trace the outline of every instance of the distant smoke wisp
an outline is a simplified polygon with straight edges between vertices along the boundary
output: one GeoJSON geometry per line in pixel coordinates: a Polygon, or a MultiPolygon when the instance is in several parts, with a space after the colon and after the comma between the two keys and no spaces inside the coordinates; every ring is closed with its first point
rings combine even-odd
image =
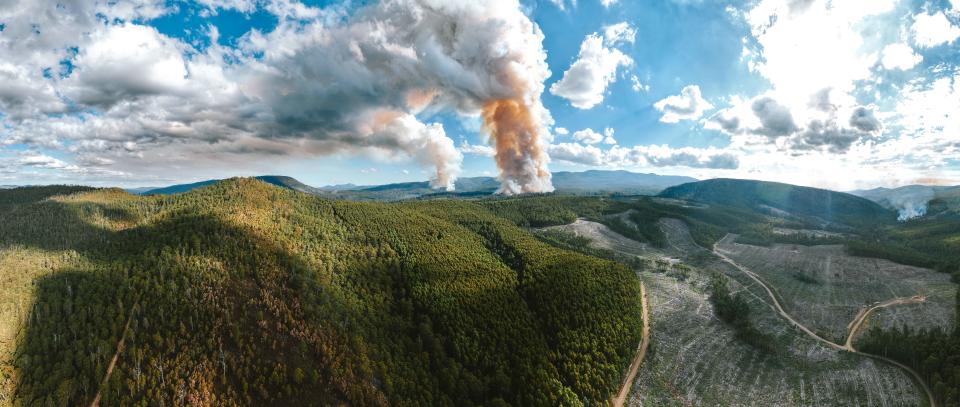
{"type": "Polygon", "coordinates": [[[898,209],[898,221],[904,221],[919,217],[926,215],[927,209],[926,203],[919,204],[913,203],[904,206],[898,209]]]}
{"type": "Polygon", "coordinates": [[[892,202],[898,211],[898,221],[904,221],[919,217],[925,216],[927,212],[929,200],[933,198],[933,194],[931,192],[929,196],[913,196],[901,197],[892,202]]]}
{"type": "Polygon", "coordinates": [[[933,189],[927,188],[905,191],[887,198],[889,205],[897,209],[899,221],[906,221],[915,218],[925,216],[928,209],[928,202],[935,198],[936,193],[933,189]]]}

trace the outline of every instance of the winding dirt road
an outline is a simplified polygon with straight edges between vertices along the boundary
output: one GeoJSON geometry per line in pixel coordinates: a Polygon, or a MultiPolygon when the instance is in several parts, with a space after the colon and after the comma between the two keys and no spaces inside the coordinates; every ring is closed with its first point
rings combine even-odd
{"type": "Polygon", "coordinates": [[[899,297],[886,301],[867,309],[861,309],[856,318],[850,323],[848,334],[844,348],[849,351],[853,352],[857,351],[853,347],[852,342],[868,316],[874,311],[878,309],[896,305],[916,303],[920,303],[925,301],[926,297],[917,295],[919,296],[907,297],[899,297]]]}
{"type": "MultiPolygon", "coordinates": [[[[797,321],[785,311],[772,291],[756,274],[732,260],[720,251],[715,242],[712,252],[726,262],[745,274],[756,282],[767,292],[773,303],[775,310],[785,319],[809,336],[835,349],[846,351],[868,357],[888,363],[898,367],[910,374],[925,392],[930,407],[937,407],[936,400],[932,392],[918,373],[911,368],[894,360],[881,356],[857,351],[851,345],[853,336],[860,327],[867,316],[876,309],[893,305],[924,301],[924,297],[916,296],[908,298],[896,298],[880,304],[860,313],[850,325],[851,329],[845,345],[840,345],[821,337],[797,321]]],[[[728,234],[722,241],[732,236],[728,234]]]]}
{"type": "Polygon", "coordinates": [[[611,402],[614,407],[622,407],[625,403],[639,368],[643,362],[649,343],[650,322],[648,301],[645,286],[641,280],[642,321],[643,320],[642,338],[637,350],[635,357],[631,363],[627,373],[622,382],[621,387],[617,395],[611,402]]]}

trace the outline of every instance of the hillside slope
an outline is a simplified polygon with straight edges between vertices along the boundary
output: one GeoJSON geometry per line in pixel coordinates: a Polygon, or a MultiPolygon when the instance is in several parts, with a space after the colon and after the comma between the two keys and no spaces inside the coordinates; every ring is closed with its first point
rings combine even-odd
{"type": "MultiPolygon", "coordinates": [[[[273,185],[301,192],[318,195],[322,194],[324,191],[305,184],[294,178],[287,176],[267,175],[265,176],[258,176],[253,178],[273,185]]],[[[139,191],[135,190],[131,190],[132,193],[136,193],[140,195],[168,195],[188,192],[198,188],[209,186],[224,180],[206,180],[198,182],[186,184],[181,184],[139,191]]]]}
{"type": "Polygon", "coordinates": [[[131,405],[162,400],[169,404],[264,405],[557,405],[598,404],[610,398],[641,334],[639,280],[623,265],[551,247],[478,205],[460,201],[371,204],[326,200],[250,179],[232,179],[180,195],[140,197],[115,189],[91,191],[19,191],[12,197],[0,190],[0,274],[0,299],[3,311],[0,368],[6,378],[0,397],[20,404],[87,405],[99,390],[102,405],[131,405]],[[115,352],[118,362],[103,386],[99,385],[115,352]],[[28,265],[31,278],[16,277],[28,265]],[[125,348],[116,352],[122,337],[125,348]]]}
{"type": "Polygon", "coordinates": [[[897,217],[896,213],[869,200],[846,193],[765,181],[730,179],[711,179],[667,188],[658,195],[665,198],[679,199],[766,211],[773,214],[783,216],[794,216],[808,220],[815,220],[825,225],[838,224],[850,226],[861,226],[875,224],[888,224],[894,222],[897,217]]]}

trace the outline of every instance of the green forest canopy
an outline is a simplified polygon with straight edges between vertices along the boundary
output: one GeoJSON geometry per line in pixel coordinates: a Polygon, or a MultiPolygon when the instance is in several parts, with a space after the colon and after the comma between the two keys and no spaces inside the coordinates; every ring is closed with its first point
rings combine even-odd
{"type": "Polygon", "coordinates": [[[4,259],[33,257],[39,273],[27,288],[22,280],[0,280],[0,292],[32,291],[29,316],[0,323],[23,323],[12,358],[0,366],[13,384],[10,396],[25,404],[82,405],[92,400],[121,336],[127,345],[101,394],[103,405],[139,405],[156,399],[229,405],[367,404],[472,405],[478,404],[567,405],[602,402],[614,392],[641,334],[639,280],[621,264],[551,247],[476,203],[444,200],[393,204],[360,203],[322,199],[248,179],[233,179],[180,195],[139,197],[114,189],[28,188],[0,191],[0,251],[17,254],[4,259]]]}

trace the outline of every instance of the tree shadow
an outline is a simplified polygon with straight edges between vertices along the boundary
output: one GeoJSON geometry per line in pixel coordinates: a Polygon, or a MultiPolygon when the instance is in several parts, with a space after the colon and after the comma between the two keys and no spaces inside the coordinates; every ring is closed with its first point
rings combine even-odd
{"type": "Polygon", "coordinates": [[[355,386],[372,380],[362,363],[348,363],[358,346],[338,330],[317,328],[308,320],[347,326],[355,318],[348,303],[317,281],[315,267],[249,228],[231,224],[215,216],[180,213],[156,222],[115,230],[110,222],[135,224],[139,216],[123,206],[89,202],[63,202],[40,195],[5,207],[0,214],[0,245],[56,251],[73,250],[88,260],[89,267],[57,270],[34,281],[34,304],[17,343],[14,362],[18,377],[13,402],[25,405],[86,405],[100,389],[102,405],[128,405],[141,400],[166,400],[178,403],[218,403],[288,405],[318,404],[384,404],[383,392],[372,386],[355,386]],[[104,386],[100,385],[131,312],[134,316],[116,367],[104,386]]]}

